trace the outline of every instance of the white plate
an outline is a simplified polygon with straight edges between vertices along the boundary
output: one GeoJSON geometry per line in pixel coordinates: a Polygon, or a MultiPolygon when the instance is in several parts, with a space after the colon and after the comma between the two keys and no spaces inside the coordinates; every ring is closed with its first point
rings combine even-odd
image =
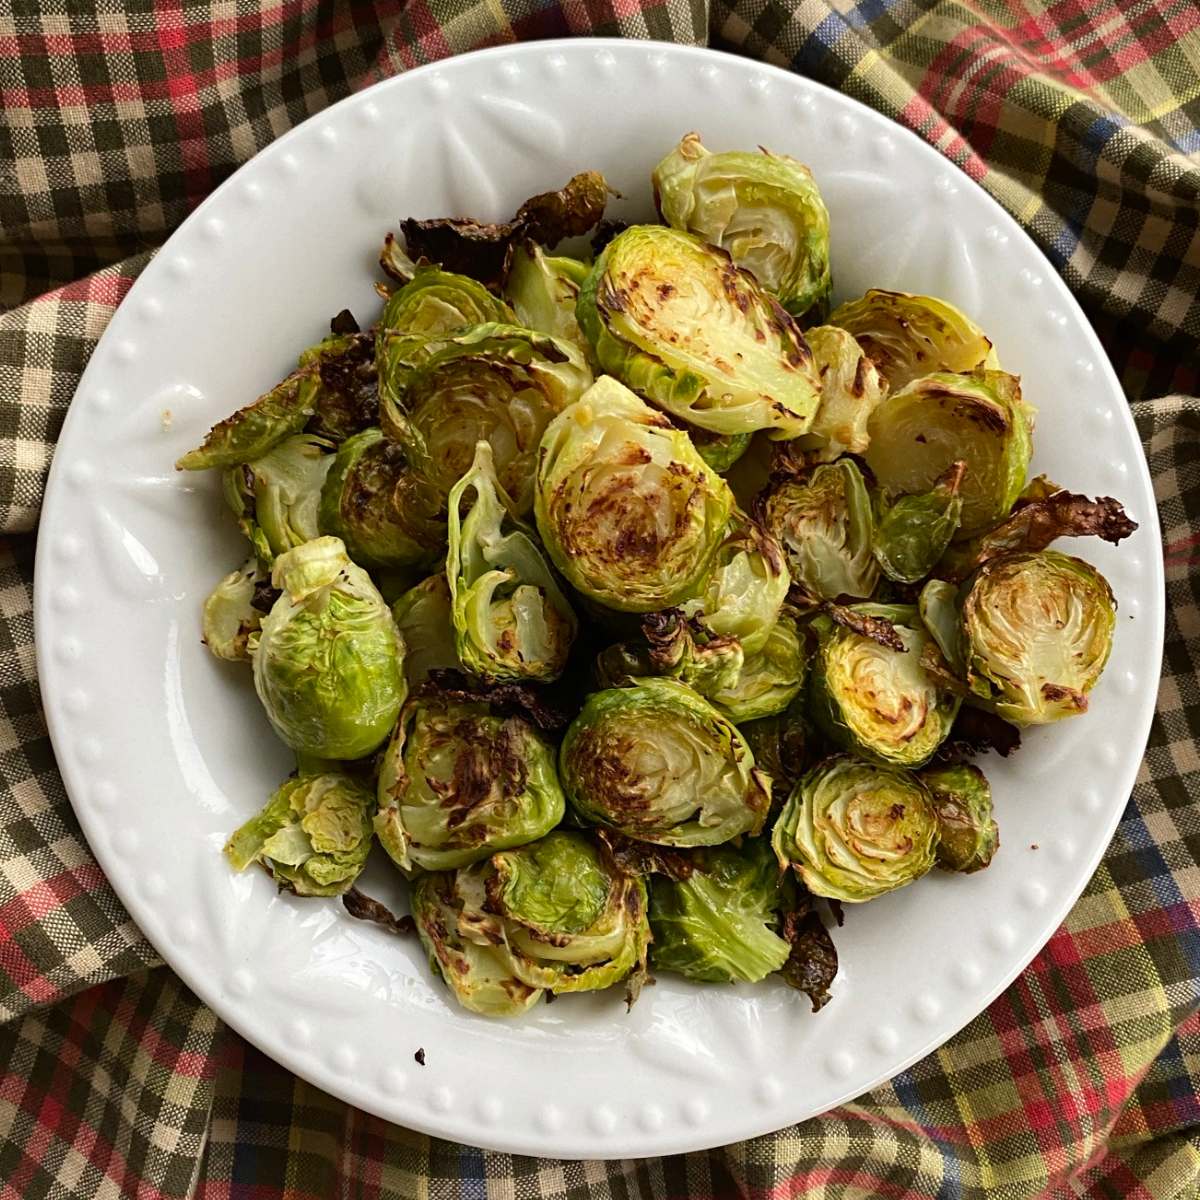
{"type": "MultiPolygon", "coordinates": [[[[413,71],[344,101],[278,140],[203,202],[147,268],[115,315],[78,388],[54,460],[37,551],[38,662],[49,728],[67,787],[91,846],[129,911],[169,963],[223,1019],[288,1068],[362,1108],[430,1134],[512,1151],[563,1157],[651,1156],[712,1146],[773,1130],[858,1095],[931,1050],[975,1016],[1041,948],[1095,869],[1131,788],[1152,714],[1160,661],[1164,593],[1150,480],[1125,400],[1097,340],[1059,277],[1013,221],[973,183],[914,136],[849,99],[777,69],[707,51],[633,42],[579,41],[503,47],[413,71]],[[1004,844],[989,870],[966,878],[941,874],[849,913],[836,938],[842,965],[831,1002],[819,1015],[784,985],[706,988],[664,976],[627,1016],[617,992],[563,999],[516,1023],[492,1022],[461,1012],[427,970],[417,944],[347,918],[337,904],[278,896],[263,872],[233,875],[219,852],[228,833],[261,805],[292,765],[258,708],[248,672],[214,661],[200,644],[200,601],[245,554],[211,479],[174,473],[171,463],[217,420],[273,384],[343,305],[368,322],[377,314],[374,261],[384,231],[400,217],[462,213],[495,220],[582,168],[600,168],[625,196],[610,215],[649,217],[649,170],[691,128],[717,149],[765,144],[810,163],[832,212],[834,272],[839,298],[875,285],[938,293],[980,321],[1040,412],[1034,467],[1082,491],[1120,496],[1142,528],[1118,550],[1093,541],[1079,548],[1107,574],[1121,603],[1114,655],[1086,717],[1033,733],[1012,762],[988,761],[1004,844]]],[[[394,899],[395,874],[375,863],[366,887],[394,899]]]]}

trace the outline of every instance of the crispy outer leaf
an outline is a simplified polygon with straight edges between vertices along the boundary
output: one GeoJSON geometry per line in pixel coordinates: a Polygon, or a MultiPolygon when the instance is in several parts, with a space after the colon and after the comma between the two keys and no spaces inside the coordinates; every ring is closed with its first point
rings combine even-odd
{"type": "Polygon", "coordinates": [[[838,969],[838,955],[831,936],[816,912],[810,909],[805,912],[790,912],[785,916],[783,934],[791,947],[789,957],[779,973],[790,986],[807,994],[812,1002],[813,1012],[819,1011],[830,999],[830,987],[838,969]]]}
{"type": "Polygon", "coordinates": [[[353,887],[342,896],[343,906],[352,917],[371,922],[398,934],[406,936],[416,932],[416,922],[409,913],[398,917],[379,901],[362,893],[353,887]]]}

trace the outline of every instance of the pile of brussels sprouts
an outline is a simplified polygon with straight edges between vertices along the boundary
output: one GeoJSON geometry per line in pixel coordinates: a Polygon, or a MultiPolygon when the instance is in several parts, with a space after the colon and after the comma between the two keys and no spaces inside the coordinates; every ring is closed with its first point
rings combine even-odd
{"type": "Polygon", "coordinates": [[[1110,653],[1116,605],[1105,579],[1088,563],[1047,547],[1058,537],[1094,534],[1116,542],[1136,528],[1115,500],[1081,497],[1029,472],[1034,414],[981,329],[948,302],[880,289],[830,311],[829,216],[807,167],[770,153],[711,153],[689,134],[652,173],[661,225],[603,222],[608,185],[593,171],[528,201],[508,223],[408,220],[383,246],[383,310],[367,332],[345,311],[281,384],[216,426],[179,467],[216,470],[252,553],[204,604],[204,640],[217,657],[251,664],[257,694],[298,769],[225,847],[235,868],[257,863],[297,896],[344,895],[355,914],[380,914],[353,886],[376,839],[410,883],[412,918],[435,970],[470,1011],[509,1016],[560,994],[626,984],[632,998],[652,967],[708,982],[756,981],[775,973],[822,1005],[838,960],[816,900],[861,903],[910,883],[937,866],[960,873],[986,868],[999,843],[987,779],[965,759],[988,745],[1008,753],[1022,728],[1081,714],[1110,653]],[[549,251],[592,232],[587,258],[549,251]]]}

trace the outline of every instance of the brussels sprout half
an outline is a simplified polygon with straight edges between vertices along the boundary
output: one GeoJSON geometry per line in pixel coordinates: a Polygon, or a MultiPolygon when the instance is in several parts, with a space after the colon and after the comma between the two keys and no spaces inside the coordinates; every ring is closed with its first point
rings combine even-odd
{"type": "Polygon", "coordinates": [[[765,151],[711,153],[703,146],[698,135],[691,132],[656,167],[652,175],[656,204],[664,222],[678,229],[684,229],[729,252],[734,262],[752,273],[765,290],[775,296],[786,309],[800,319],[820,319],[827,312],[831,281],[829,258],[829,216],[809,168],[794,159],[765,151]]]}
{"type": "Polygon", "coordinates": [[[818,639],[809,698],[810,713],[815,723],[836,744],[879,763],[914,768],[925,764],[948,736],[959,707],[959,698],[938,686],[922,664],[923,655],[934,648],[913,607],[865,604],[852,606],[848,612],[889,621],[897,643],[891,647],[822,615],[812,623],[818,639]]]}
{"type": "Polygon", "coordinates": [[[851,332],[895,392],[920,378],[938,372],[968,372],[998,364],[990,341],[972,321],[950,303],[930,296],[871,288],[861,299],[841,305],[829,318],[829,323],[851,332]]]}
{"type": "Polygon", "coordinates": [[[962,500],[961,525],[955,537],[963,538],[995,525],[1006,516],[1024,487],[1032,450],[1033,411],[1022,399],[1018,378],[1000,371],[979,371],[969,375],[943,373],[930,375],[889,396],[874,412],[869,422],[870,442],[864,457],[882,490],[890,497],[929,491],[957,461],[965,465],[959,492],[962,500]]]}
{"type": "Polygon", "coordinates": [[[423,357],[425,347],[434,346],[445,336],[486,322],[516,323],[515,314],[508,304],[494,295],[481,283],[465,275],[444,270],[436,266],[421,264],[414,268],[411,279],[389,297],[384,307],[377,331],[377,350],[394,365],[403,356],[411,365],[423,357]]]}
{"type": "Polygon", "coordinates": [[[203,642],[215,657],[228,661],[250,662],[252,640],[260,629],[263,613],[253,605],[256,589],[266,578],[257,560],[251,557],[237,570],[224,577],[205,601],[202,617],[203,642]]]}
{"type": "Polygon", "coordinates": [[[590,354],[590,348],[576,318],[576,302],[581,286],[589,271],[589,265],[576,259],[548,255],[538,243],[529,242],[509,248],[502,290],[515,312],[517,324],[569,341],[590,354]]]}
{"type": "Polygon", "coordinates": [[[770,629],[765,643],[755,653],[747,655],[735,680],[720,686],[705,690],[704,694],[716,708],[736,724],[773,715],[784,711],[804,686],[809,656],[805,641],[799,634],[794,620],[784,615],[770,629]]]}
{"type": "Polygon", "coordinates": [[[819,388],[808,347],[793,319],[761,289],[750,274],[735,267],[726,253],[690,234],[659,226],[632,226],[612,240],[597,259],[580,293],[576,314],[602,368],[679,419],[721,435],[742,434],[768,428],[778,438],[791,438],[807,431],[817,408],[819,388]]]}
{"type": "Polygon", "coordinates": [[[968,686],[975,697],[996,713],[1019,726],[1049,723],[1087,711],[1087,695],[1100,677],[1110,653],[1115,627],[1115,601],[1107,581],[1093,566],[1079,559],[1051,550],[1003,555],[988,561],[964,586],[960,603],[968,686]]]}
{"type": "Polygon", "coordinates": [[[756,982],[781,969],[789,957],[790,947],[777,931],[780,923],[781,890],[788,877],[781,875],[768,841],[750,838],[740,850],[726,845],[704,852],[687,878],[676,881],[660,875],[652,878],[650,891],[651,965],[658,970],[672,971],[696,980],[719,983],[756,982]]]}
{"type": "Polygon", "coordinates": [[[449,584],[445,572],[441,571],[404,592],[392,605],[392,613],[406,646],[404,665],[406,680],[411,690],[427,678],[432,670],[460,667],[452,615],[452,602],[449,584]]]}
{"type": "Polygon", "coordinates": [[[874,520],[871,499],[860,471],[852,460],[842,459],[834,463],[818,465],[805,479],[781,479],[762,497],[759,505],[764,524],[782,546],[794,585],[812,603],[842,597],[869,598],[879,581],[879,568],[873,554],[874,520]]]}
{"type": "Polygon", "coordinates": [[[321,758],[343,760],[360,758],[376,749],[392,731],[406,691],[403,673],[404,645],[389,610],[366,572],[351,561],[340,538],[320,537],[281,555],[275,562],[271,582],[283,592],[263,619],[254,661],[255,688],[277,733],[295,751],[321,758]]]}
{"type": "Polygon", "coordinates": [[[496,479],[490,443],[479,442],[472,466],[450,493],[447,574],[458,657],[467,670],[488,678],[551,680],[561,675],[578,628],[576,617],[531,533],[517,521],[513,506],[496,479]],[[465,518],[459,516],[469,492],[474,494],[465,518]]]}
{"type": "Polygon", "coordinates": [[[580,816],[644,841],[673,846],[715,845],[760,830],[770,804],[770,780],[755,768],[751,752],[735,726],[687,686],[668,679],[644,679],[636,686],[606,690],[590,696],[566,733],[560,752],[560,780],[569,799],[580,816]]]}
{"type": "Polygon", "coordinates": [[[539,448],[535,508],[538,531],[556,567],[578,591],[606,606],[626,612],[650,612],[675,605],[692,594],[708,576],[713,558],[725,536],[734,503],[728,485],[700,459],[687,436],[611,377],[601,377],[580,400],[557,417],[547,429],[539,448]]]}
{"type": "Polygon", "coordinates": [[[902,769],[872,765],[849,756],[838,756],[825,760],[806,773],[790,795],[773,829],[772,844],[781,865],[794,869],[811,893],[848,903],[861,903],[899,888],[926,874],[934,865],[938,824],[929,793],[917,777],[902,769]]]}
{"type": "Polygon", "coordinates": [[[938,824],[937,863],[945,869],[963,873],[970,873],[987,867],[999,846],[999,831],[994,818],[990,785],[979,768],[968,763],[926,768],[919,777],[929,790],[938,824]]]}
{"type": "Polygon", "coordinates": [[[797,442],[815,461],[832,462],[845,453],[862,454],[869,444],[868,424],[871,415],[887,394],[888,384],[854,337],[844,329],[829,324],[807,330],[805,335],[821,385],[821,399],[810,430],[797,442]]]}
{"type": "Polygon", "coordinates": [[[411,699],[402,710],[399,723],[380,764],[375,829],[387,853],[407,875],[423,870],[443,870],[476,862],[496,851],[529,843],[549,832],[562,819],[565,803],[555,770],[555,752],[522,717],[494,715],[486,704],[468,704],[432,695],[411,699]]]}
{"type": "Polygon", "coordinates": [[[239,872],[254,862],[260,862],[282,887],[304,896],[334,896],[347,891],[362,871],[372,844],[372,814],[376,803],[370,791],[345,774],[324,773],[286,780],[260,813],[248,821],[229,838],[224,854],[239,872]]]}

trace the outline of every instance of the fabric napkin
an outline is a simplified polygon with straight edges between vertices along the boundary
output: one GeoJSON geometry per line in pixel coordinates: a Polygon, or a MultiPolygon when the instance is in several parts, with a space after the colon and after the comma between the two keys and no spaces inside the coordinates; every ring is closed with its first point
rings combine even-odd
{"type": "Polygon", "coordinates": [[[83,1197],[318,1198],[338,1197],[821,1197],[926,1200],[1094,1197],[1197,1200],[1200,1188],[1200,531],[1200,369],[1200,7],[1188,0],[223,0],[12,0],[0,9],[0,848],[0,1200],[83,1197]],[[48,462],[79,375],[113,311],[156,247],[211,189],[278,134],[351,91],[422,63],[485,45],[564,35],[617,35],[711,45],[790,68],[854,96],[914,129],[1001,201],[1024,224],[1085,306],[1121,375],[1152,467],[1164,536],[1169,605],[1164,670],[1149,750],[1112,846],[1077,906],[1022,978],[942,1049],[875,1091],[803,1125],[702,1155],[608,1163],[526,1159],[428,1139],[352,1109],[295,1078],[223,1027],[161,962],[119,904],[85,844],[63,790],[41,715],[30,610],[34,537],[48,462]]]}

